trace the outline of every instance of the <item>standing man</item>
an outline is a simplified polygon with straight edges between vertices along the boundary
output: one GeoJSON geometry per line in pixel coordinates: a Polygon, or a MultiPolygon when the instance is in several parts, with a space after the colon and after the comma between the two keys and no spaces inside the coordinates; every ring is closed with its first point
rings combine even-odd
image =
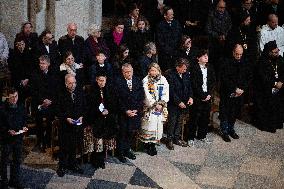
{"type": "Polygon", "coordinates": [[[59,51],[62,57],[65,55],[67,51],[71,51],[75,59],[75,62],[79,64],[82,63],[84,63],[84,38],[81,36],[77,35],[77,24],[75,23],[69,23],[67,27],[67,35],[61,37],[58,42],[59,51]]]}
{"type": "Polygon", "coordinates": [[[18,93],[16,89],[10,88],[7,93],[8,93],[8,98],[6,102],[0,108],[0,123],[1,143],[2,147],[1,152],[1,189],[8,189],[8,185],[14,188],[20,188],[18,189],[24,188],[20,182],[20,175],[21,177],[20,168],[22,158],[23,138],[23,133],[29,129],[25,126],[26,122],[26,118],[25,109],[23,105],[18,102],[18,93]],[[10,167],[10,179],[8,183],[7,175],[7,169],[9,158],[12,153],[13,158],[12,163],[10,167]]]}
{"type": "Polygon", "coordinates": [[[220,112],[219,119],[220,117],[221,136],[226,143],[231,141],[229,135],[234,139],[239,139],[239,137],[234,130],[234,126],[236,119],[239,115],[243,104],[243,100],[244,92],[248,92],[248,84],[250,77],[249,67],[247,62],[242,58],[243,52],[243,48],[241,44],[236,44],[233,49],[232,56],[231,58],[225,59],[220,70],[220,112]]]}
{"type": "Polygon", "coordinates": [[[126,163],[126,156],[130,159],[136,159],[135,154],[131,151],[131,147],[133,140],[137,133],[140,129],[141,125],[141,119],[143,111],[144,91],[142,82],[137,78],[133,74],[133,69],[131,65],[127,63],[122,66],[122,71],[123,77],[119,78],[116,82],[116,89],[118,100],[118,106],[120,109],[118,113],[119,130],[118,137],[118,158],[121,162],[126,163]]]}
{"type": "Polygon", "coordinates": [[[284,62],[283,58],[279,54],[279,49],[275,41],[270,41],[264,45],[264,49],[262,54],[257,65],[255,75],[254,82],[255,118],[255,124],[260,130],[275,133],[277,129],[283,128],[284,114],[283,107],[284,89],[283,91],[284,75],[284,62]]]}
{"type": "Polygon", "coordinates": [[[76,160],[76,148],[78,143],[82,142],[77,140],[80,139],[81,131],[80,133],[83,122],[83,118],[85,114],[85,101],[82,89],[76,85],[76,81],[75,76],[71,74],[67,74],[65,77],[65,82],[66,88],[62,92],[58,100],[58,115],[61,122],[61,128],[59,132],[60,150],[59,163],[59,167],[57,171],[58,176],[62,178],[65,174],[67,168],[74,172],[81,173],[83,172],[79,166],[76,160]]]}
{"type": "Polygon", "coordinates": [[[169,89],[170,98],[168,104],[168,110],[169,114],[168,121],[168,140],[167,146],[169,150],[174,150],[173,144],[180,145],[178,146],[186,147],[187,143],[181,139],[181,126],[179,121],[181,116],[183,112],[189,108],[193,104],[193,100],[192,95],[193,97],[189,72],[187,70],[189,63],[187,59],[181,58],[176,61],[176,68],[169,70],[166,76],[170,88],[169,89]]]}
{"type": "Polygon", "coordinates": [[[172,8],[170,7],[164,7],[163,11],[164,19],[158,24],[156,34],[157,32],[157,44],[159,55],[160,60],[159,61],[162,71],[165,71],[170,68],[174,67],[173,61],[174,63],[174,57],[176,57],[177,51],[178,48],[181,40],[182,33],[182,29],[178,21],[174,19],[174,12],[172,8]]]}

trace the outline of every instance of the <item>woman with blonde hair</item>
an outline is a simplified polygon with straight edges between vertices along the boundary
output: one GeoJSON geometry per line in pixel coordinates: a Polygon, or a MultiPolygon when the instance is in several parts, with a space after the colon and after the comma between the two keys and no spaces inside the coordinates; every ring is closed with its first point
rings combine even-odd
{"type": "Polygon", "coordinates": [[[148,75],[143,79],[143,85],[145,93],[144,108],[144,114],[142,120],[142,128],[140,137],[141,141],[145,144],[146,153],[152,156],[156,155],[157,153],[155,146],[155,143],[158,143],[162,137],[163,131],[163,124],[166,120],[167,114],[167,103],[169,100],[169,85],[165,77],[161,75],[161,71],[160,66],[156,63],[152,63],[149,67],[148,75]]]}

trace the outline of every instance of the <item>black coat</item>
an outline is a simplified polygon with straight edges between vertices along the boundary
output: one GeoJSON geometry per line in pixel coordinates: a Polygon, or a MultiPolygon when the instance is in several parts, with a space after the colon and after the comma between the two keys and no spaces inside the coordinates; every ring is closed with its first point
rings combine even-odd
{"type": "Polygon", "coordinates": [[[138,31],[132,31],[129,35],[129,45],[130,51],[132,55],[132,57],[136,58],[142,55],[143,53],[144,47],[147,42],[149,42],[153,41],[153,39],[152,34],[150,30],[146,30],[142,32],[141,30],[136,30],[138,31]]]}
{"type": "Polygon", "coordinates": [[[118,52],[119,45],[120,45],[125,44],[123,45],[127,45],[128,43],[128,35],[125,31],[123,34],[123,36],[120,43],[118,46],[114,41],[113,35],[113,31],[110,32],[105,34],[104,37],[106,41],[106,43],[108,47],[110,50],[110,57],[113,58],[114,58],[114,57],[118,52]]]}
{"type": "Polygon", "coordinates": [[[27,118],[24,106],[22,104],[18,104],[16,108],[11,108],[8,103],[9,102],[7,102],[0,105],[0,132],[1,140],[0,142],[3,144],[8,144],[18,141],[16,142],[21,142],[23,139],[23,134],[20,134],[15,136],[11,136],[8,132],[9,130],[13,130],[17,132],[25,127],[26,122],[26,118],[27,118]]]}
{"type": "Polygon", "coordinates": [[[31,89],[32,99],[35,106],[36,108],[39,104],[40,106],[43,102],[43,100],[48,99],[52,101],[52,104],[50,108],[56,108],[53,106],[57,103],[56,102],[57,95],[59,91],[58,81],[59,81],[57,76],[54,72],[50,71],[49,71],[45,74],[41,71],[39,70],[33,74],[31,80],[31,89]]]}
{"type": "Polygon", "coordinates": [[[284,83],[284,59],[281,57],[274,61],[271,61],[267,56],[261,56],[257,65],[258,65],[255,70],[253,83],[254,88],[255,122],[256,126],[262,128],[273,128],[282,127],[284,119],[284,110],[283,105],[284,93],[283,86],[277,94],[272,94],[272,88],[275,88],[275,82],[281,81],[280,82],[284,83]],[[277,68],[278,78],[275,77],[275,69],[277,62],[277,68]]]}
{"type": "Polygon", "coordinates": [[[148,73],[149,65],[154,62],[156,62],[157,64],[158,61],[156,56],[154,56],[151,58],[146,55],[143,55],[139,57],[136,64],[137,64],[137,69],[135,69],[135,74],[141,78],[142,79],[148,75],[148,73]]]}
{"type": "Polygon", "coordinates": [[[243,98],[246,92],[247,94],[248,92],[248,83],[250,82],[251,78],[251,74],[248,63],[244,60],[242,58],[240,62],[237,61],[233,58],[227,58],[226,60],[225,58],[221,68],[220,75],[220,115],[219,117],[221,121],[234,121],[240,114],[241,109],[243,102],[243,98]],[[244,92],[240,97],[233,98],[229,97],[236,91],[236,87],[241,89],[245,91],[244,92]]]}
{"type": "Polygon", "coordinates": [[[159,52],[161,55],[164,54],[170,56],[175,56],[181,40],[182,33],[182,29],[178,21],[177,20],[173,20],[171,23],[171,26],[164,20],[158,24],[156,33],[157,35],[157,44],[159,52]]]}
{"type": "Polygon", "coordinates": [[[82,90],[80,88],[76,87],[75,92],[74,90],[75,96],[74,101],[72,100],[71,93],[66,89],[62,91],[59,95],[57,102],[57,114],[62,123],[62,131],[64,132],[73,133],[77,130],[76,129],[77,126],[73,125],[71,125],[67,122],[67,118],[71,118],[75,120],[76,120],[81,117],[85,117],[86,113],[86,104],[85,97],[82,90]]]}
{"type": "Polygon", "coordinates": [[[196,57],[197,49],[193,47],[192,46],[188,54],[186,53],[186,49],[182,49],[181,47],[178,51],[176,59],[180,58],[184,58],[188,60],[190,65],[195,63],[196,61],[196,57]]]}
{"type": "Polygon", "coordinates": [[[101,96],[101,89],[96,85],[92,89],[90,94],[87,98],[87,105],[86,120],[85,120],[87,125],[91,125],[93,129],[93,133],[96,138],[111,138],[115,136],[116,134],[117,128],[116,117],[117,113],[117,109],[118,107],[116,103],[117,101],[113,90],[112,87],[106,86],[102,89],[103,93],[103,99],[101,96]],[[104,106],[104,109],[107,109],[109,113],[105,116],[101,114],[103,113],[99,110],[99,107],[102,102],[104,106]]]}
{"type": "Polygon", "coordinates": [[[188,100],[193,97],[193,93],[192,89],[191,80],[189,73],[187,72],[183,74],[182,73],[182,78],[181,78],[176,70],[177,69],[171,69],[165,75],[169,84],[169,92],[170,96],[168,104],[169,112],[170,110],[174,111],[179,109],[179,107],[178,105],[182,102],[186,104],[187,104],[188,100]]]}
{"type": "Polygon", "coordinates": [[[60,61],[61,61],[59,52],[58,48],[57,43],[56,41],[53,41],[53,43],[49,45],[49,54],[45,46],[42,42],[40,42],[37,49],[38,57],[42,55],[48,55],[50,59],[51,67],[49,67],[53,70],[58,72],[59,70],[60,61]]]}
{"type": "Polygon", "coordinates": [[[119,123],[121,127],[126,127],[130,130],[136,130],[140,128],[141,122],[142,111],[144,103],[144,91],[142,81],[137,78],[133,76],[132,81],[132,91],[130,91],[128,87],[127,82],[124,78],[121,77],[116,80],[115,84],[115,88],[117,96],[119,111],[118,109],[119,117],[119,123]],[[138,113],[138,115],[131,118],[126,115],[126,110],[138,110],[137,115],[138,113]]]}
{"type": "Polygon", "coordinates": [[[90,80],[90,84],[95,85],[96,85],[96,78],[97,74],[101,74],[103,73],[107,76],[108,82],[111,82],[113,78],[113,72],[112,65],[110,63],[106,62],[105,62],[103,67],[100,67],[98,62],[95,62],[95,64],[93,64],[90,68],[89,72],[90,76],[89,75],[90,80]]]}
{"type": "Polygon", "coordinates": [[[194,104],[196,104],[202,100],[204,100],[209,94],[212,98],[213,96],[213,89],[215,85],[216,80],[214,70],[211,65],[208,65],[207,68],[207,92],[204,92],[202,88],[203,81],[203,77],[201,69],[198,63],[194,63],[193,65],[192,63],[190,74],[191,72],[191,81],[194,99],[194,104]]]}
{"type": "Polygon", "coordinates": [[[84,44],[84,38],[80,36],[76,35],[74,41],[74,45],[72,40],[68,35],[64,35],[66,36],[63,36],[59,39],[58,44],[59,51],[62,57],[64,56],[67,51],[71,51],[75,59],[75,62],[78,63],[84,63],[84,49],[85,51],[84,44]]]}

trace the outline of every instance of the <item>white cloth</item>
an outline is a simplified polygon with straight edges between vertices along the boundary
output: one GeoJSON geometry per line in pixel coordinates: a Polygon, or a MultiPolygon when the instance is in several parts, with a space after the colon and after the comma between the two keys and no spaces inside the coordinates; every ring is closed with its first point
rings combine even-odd
{"type": "Polygon", "coordinates": [[[284,29],[282,27],[278,26],[273,31],[268,25],[264,25],[261,30],[260,35],[260,48],[262,52],[265,44],[270,41],[276,40],[277,47],[279,48],[280,52],[279,52],[281,56],[283,56],[284,48],[284,29]]]}
{"type": "Polygon", "coordinates": [[[205,66],[200,65],[200,67],[203,77],[203,82],[202,86],[203,92],[207,92],[207,67],[205,66]]]}
{"type": "Polygon", "coordinates": [[[48,53],[49,53],[49,46],[47,45],[45,45],[45,47],[48,53]]]}
{"type": "Polygon", "coordinates": [[[143,80],[143,86],[145,94],[144,107],[144,115],[142,119],[142,130],[141,135],[140,137],[142,141],[146,143],[149,142],[155,143],[159,141],[162,137],[163,131],[163,123],[165,120],[165,116],[164,111],[159,115],[157,115],[155,109],[155,105],[159,102],[159,87],[162,87],[161,99],[160,100],[166,102],[166,104],[169,100],[169,85],[165,77],[161,76],[160,80],[154,84],[155,92],[155,99],[150,93],[148,87],[148,76],[146,76],[143,80]]]}

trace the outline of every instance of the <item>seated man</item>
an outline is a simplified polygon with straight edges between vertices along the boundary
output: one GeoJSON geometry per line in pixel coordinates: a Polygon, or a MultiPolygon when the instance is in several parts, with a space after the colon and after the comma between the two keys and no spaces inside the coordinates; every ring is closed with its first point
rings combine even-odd
{"type": "Polygon", "coordinates": [[[279,54],[282,56],[283,56],[284,50],[284,29],[278,25],[278,16],[274,14],[270,14],[268,17],[268,21],[267,24],[262,27],[260,35],[260,48],[262,52],[264,48],[264,45],[270,41],[271,41],[275,40],[278,48],[280,50],[279,54]]]}
{"type": "Polygon", "coordinates": [[[37,131],[37,144],[40,148],[43,153],[46,147],[50,147],[51,133],[51,123],[54,118],[54,110],[55,98],[58,91],[57,86],[58,81],[55,74],[49,69],[50,65],[50,60],[47,55],[43,55],[39,57],[39,70],[33,74],[31,81],[31,86],[32,98],[35,108],[36,115],[37,131]],[[46,120],[46,127],[44,127],[43,122],[43,118],[47,119],[46,120]]]}
{"type": "Polygon", "coordinates": [[[7,101],[0,108],[0,132],[2,149],[1,150],[1,189],[8,189],[8,185],[10,186],[16,188],[23,188],[20,182],[20,166],[22,157],[23,139],[23,133],[29,130],[25,127],[26,119],[25,109],[23,105],[18,103],[18,91],[13,88],[7,90],[8,97],[7,101]],[[10,180],[8,184],[7,172],[7,168],[9,161],[9,159],[11,152],[13,157],[12,164],[10,164],[10,180]]]}
{"type": "Polygon", "coordinates": [[[81,136],[79,138],[82,123],[84,115],[85,101],[81,87],[76,87],[76,81],[75,76],[71,74],[67,74],[65,77],[65,83],[66,87],[61,93],[58,100],[58,111],[57,113],[59,117],[61,123],[61,127],[59,131],[60,150],[59,161],[59,167],[57,171],[58,176],[63,177],[65,174],[65,170],[68,169],[78,173],[82,173],[82,171],[78,165],[76,161],[76,149],[77,145],[80,141],[81,136]]]}

